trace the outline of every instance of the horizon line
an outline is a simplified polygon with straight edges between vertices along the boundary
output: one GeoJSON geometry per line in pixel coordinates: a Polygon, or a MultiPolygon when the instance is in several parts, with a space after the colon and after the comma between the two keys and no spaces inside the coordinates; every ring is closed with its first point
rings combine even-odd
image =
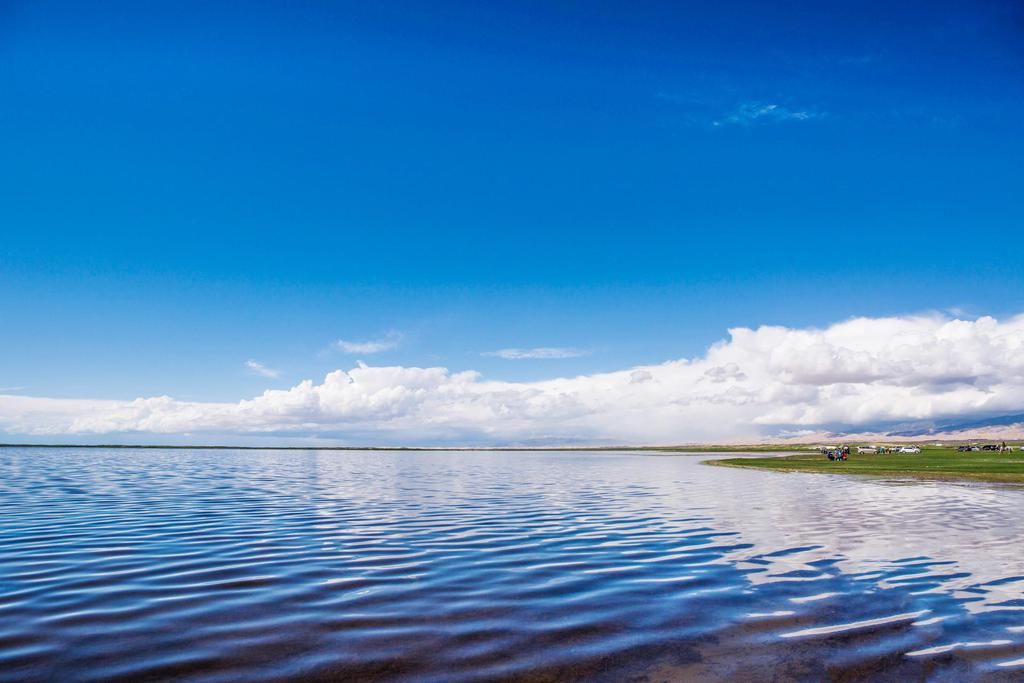
{"type": "Polygon", "coordinates": [[[826,441],[845,441],[849,443],[915,443],[930,442],[936,445],[971,443],[995,440],[1024,444],[1024,439],[993,437],[986,439],[951,439],[912,437],[907,439],[887,440],[857,439],[835,439],[786,443],[749,443],[745,444],[701,443],[666,445],[536,446],[375,446],[288,446],[284,445],[256,446],[237,445],[89,444],[1,443],[0,448],[81,448],[193,450],[319,450],[342,451],[416,451],[423,452],[476,451],[509,452],[516,451],[557,452],[590,451],[659,451],[694,452],[702,449],[755,450],[775,450],[782,451],[819,446],[826,441]]]}

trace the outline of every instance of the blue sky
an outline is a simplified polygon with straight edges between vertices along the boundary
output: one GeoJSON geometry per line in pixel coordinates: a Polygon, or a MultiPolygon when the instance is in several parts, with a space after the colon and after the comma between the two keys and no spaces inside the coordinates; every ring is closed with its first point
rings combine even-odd
{"type": "Polygon", "coordinates": [[[233,401],[364,361],[377,365],[440,366],[513,382],[603,372],[701,354],[735,326],[824,326],[850,318],[946,311],[955,316],[1008,316],[1023,311],[1024,14],[1014,2],[802,3],[275,3],[35,3],[0,1],[0,390],[32,396],[109,399],[165,395],[188,401],[233,401]],[[556,358],[505,358],[496,350],[567,349],[556,358]],[[388,342],[376,353],[344,353],[336,340],[388,342]],[[251,359],[276,372],[273,378],[246,365],[251,359]]]}

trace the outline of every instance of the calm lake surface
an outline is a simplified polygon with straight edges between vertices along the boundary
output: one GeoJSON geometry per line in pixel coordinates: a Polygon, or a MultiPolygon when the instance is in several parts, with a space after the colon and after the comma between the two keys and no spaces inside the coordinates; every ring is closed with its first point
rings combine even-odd
{"type": "Polygon", "coordinates": [[[699,680],[1022,680],[1024,672],[1024,488],[1004,485],[933,483],[730,469],[699,464],[708,456],[611,453],[0,449],[0,680],[190,679],[195,680],[699,680]]]}

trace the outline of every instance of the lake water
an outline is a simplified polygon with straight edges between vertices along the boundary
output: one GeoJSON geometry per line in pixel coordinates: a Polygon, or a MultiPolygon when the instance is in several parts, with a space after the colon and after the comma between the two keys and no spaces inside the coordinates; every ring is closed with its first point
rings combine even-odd
{"type": "Polygon", "coordinates": [[[1024,678],[1024,488],[1002,485],[935,483],[730,469],[699,464],[707,456],[612,453],[0,449],[0,680],[190,679],[207,681],[270,680],[808,680],[1019,680],[1024,678]]]}

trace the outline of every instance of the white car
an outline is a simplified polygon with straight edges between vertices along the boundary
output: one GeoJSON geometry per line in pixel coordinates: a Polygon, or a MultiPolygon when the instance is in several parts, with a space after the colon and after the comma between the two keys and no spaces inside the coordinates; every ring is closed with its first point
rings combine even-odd
{"type": "Polygon", "coordinates": [[[857,446],[857,454],[875,454],[879,451],[874,447],[869,447],[857,446]]]}
{"type": "Polygon", "coordinates": [[[898,452],[905,454],[916,454],[921,453],[921,448],[914,446],[905,446],[900,448],[898,452]]]}

